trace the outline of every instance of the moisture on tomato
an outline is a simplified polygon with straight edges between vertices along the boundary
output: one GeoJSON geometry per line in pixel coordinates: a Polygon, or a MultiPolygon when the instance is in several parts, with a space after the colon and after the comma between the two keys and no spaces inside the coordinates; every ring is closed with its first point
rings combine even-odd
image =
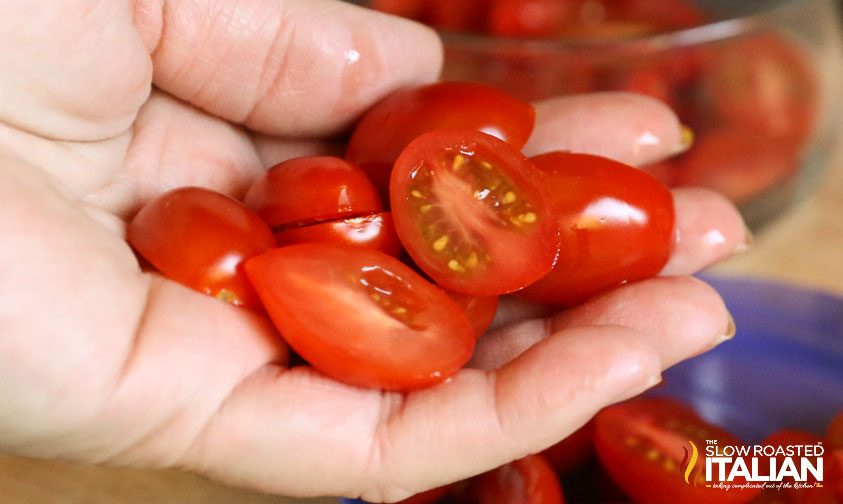
{"type": "Polygon", "coordinates": [[[191,288],[239,306],[258,308],[260,304],[242,269],[242,261],[275,247],[275,242],[268,227],[254,212],[237,200],[211,190],[197,187],[185,187],[172,190],[147,203],[127,226],[127,240],[140,255],[167,277],[191,288]]]}
{"type": "Polygon", "coordinates": [[[372,183],[361,169],[345,160],[328,156],[304,157],[287,160],[272,167],[254,182],[245,196],[245,203],[255,211],[273,229],[293,227],[332,220],[368,215],[382,211],[381,199],[372,183]]]}
{"type": "Polygon", "coordinates": [[[281,230],[274,234],[279,247],[299,243],[322,242],[346,244],[374,249],[398,258],[403,249],[394,227],[391,215],[388,211],[364,216],[337,220],[281,230]]]}
{"type": "Polygon", "coordinates": [[[394,390],[414,389],[440,382],[458,371],[471,356],[475,339],[472,328],[459,306],[442,291],[395,258],[373,250],[354,246],[323,243],[310,243],[287,246],[270,251],[246,262],[246,272],[277,329],[292,348],[315,368],[332,378],[356,386],[394,390]]]}
{"type": "Polygon", "coordinates": [[[541,175],[519,151],[495,137],[471,130],[435,130],[419,137],[404,150],[395,165],[391,180],[390,195],[396,229],[405,248],[416,264],[438,284],[456,292],[484,296],[513,292],[526,286],[545,275],[553,266],[558,250],[558,231],[553,209],[544,190],[541,175]]]}

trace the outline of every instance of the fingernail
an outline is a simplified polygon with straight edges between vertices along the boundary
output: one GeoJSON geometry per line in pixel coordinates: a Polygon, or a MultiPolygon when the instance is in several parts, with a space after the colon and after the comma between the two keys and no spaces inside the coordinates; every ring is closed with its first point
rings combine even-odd
{"type": "Polygon", "coordinates": [[[648,377],[642,381],[637,383],[618,396],[617,401],[620,402],[635,397],[652,388],[658,384],[661,383],[662,379],[661,375],[648,376],[648,377]]]}
{"type": "Polygon", "coordinates": [[[749,228],[745,226],[745,232],[743,241],[737,244],[733,252],[736,254],[743,253],[751,249],[754,243],[754,237],[752,232],[749,228]]]}
{"type": "Polygon", "coordinates": [[[694,143],[695,135],[692,129],[688,126],[683,124],[680,130],[680,140],[679,144],[675,146],[673,150],[672,155],[677,155],[685,152],[691,148],[694,143]]]}
{"type": "Polygon", "coordinates": [[[717,335],[713,340],[709,350],[714,348],[727,341],[733,339],[736,333],[736,325],[733,316],[727,310],[727,325],[726,329],[723,334],[717,335]]]}

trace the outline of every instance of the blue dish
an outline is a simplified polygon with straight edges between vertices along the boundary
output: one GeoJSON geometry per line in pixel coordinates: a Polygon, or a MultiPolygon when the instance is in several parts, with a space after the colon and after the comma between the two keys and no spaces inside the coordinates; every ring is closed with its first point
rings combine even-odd
{"type": "MultiPolygon", "coordinates": [[[[712,351],[678,365],[665,372],[663,384],[650,394],[671,396],[689,404],[708,420],[726,428],[747,442],[758,442],[771,433],[782,428],[798,428],[821,434],[833,416],[843,410],[843,299],[825,292],[772,282],[748,279],[704,276],[722,295],[736,322],[737,333],[735,338],[712,351]]],[[[341,499],[342,504],[366,504],[357,500],[341,499]]]]}

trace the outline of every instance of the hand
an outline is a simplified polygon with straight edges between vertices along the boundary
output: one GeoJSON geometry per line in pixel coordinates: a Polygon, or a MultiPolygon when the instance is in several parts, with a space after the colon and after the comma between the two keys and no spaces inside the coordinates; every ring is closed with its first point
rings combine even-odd
{"type": "MultiPolygon", "coordinates": [[[[124,223],[145,201],[174,186],[202,185],[239,197],[264,167],[296,155],[331,151],[330,136],[345,129],[366,107],[395,88],[434,80],[441,64],[441,43],[427,28],[329,0],[112,0],[13,0],[0,6],[0,40],[7,49],[0,56],[0,198],[4,202],[0,218],[0,450],[32,456],[158,467],[179,466],[228,483],[292,495],[361,495],[370,500],[390,500],[483,471],[548,446],[573,431],[602,407],[653,386],[664,368],[714,346],[732,331],[725,305],[711,288],[687,277],[667,276],[626,286],[577,308],[554,314],[540,306],[509,302],[500,312],[499,328],[481,340],[472,366],[440,386],[406,395],[350,388],[306,368],[285,369],[288,352],[266,320],[142,271],[123,237],[124,223]]],[[[635,164],[671,155],[682,142],[676,117],[659,103],[629,94],[600,94],[537,103],[539,120],[529,153],[562,148],[599,153],[635,164]]],[[[702,190],[676,191],[678,246],[664,273],[683,276],[730,255],[745,242],[744,226],[735,210],[720,197],[702,190]]]]}

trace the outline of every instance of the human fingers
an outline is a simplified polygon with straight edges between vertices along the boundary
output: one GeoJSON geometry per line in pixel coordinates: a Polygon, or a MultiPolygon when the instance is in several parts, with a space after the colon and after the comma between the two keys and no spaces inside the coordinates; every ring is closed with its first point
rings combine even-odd
{"type": "Polygon", "coordinates": [[[552,98],[535,103],[537,116],[535,129],[524,150],[526,155],[531,156],[555,150],[565,150],[599,155],[637,166],[643,165],[669,157],[687,149],[691,140],[673,111],[662,102],[642,95],[622,92],[603,92],[552,98]]]}
{"type": "Polygon", "coordinates": [[[580,426],[604,406],[635,395],[657,382],[661,367],[656,350],[631,329],[607,326],[564,330],[549,337],[501,369],[491,372],[465,369],[443,384],[404,395],[352,388],[327,379],[305,368],[268,369],[241,384],[223,405],[182,460],[183,465],[226,482],[289,495],[307,496],[328,494],[363,497],[373,502],[398,500],[416,492],[476,474],[551,445],[580,426]]]}
{"type": "Polygon", "coordinates": [[[660,277],[625,285],[574,308],[506,325],[490,332],[478,341],[470,366],[485,369],[494,369],[507,363],[543,339],[556,332],[574,327],[612,325],[632,328],[659,352],[661,363],[667,368],[683,360],[703,352],[732,337],[735,331],[734,323],[720,296],[708,285],[691,277],[660,277]]]}
{"type": "Polygon", "coordinates": [[[155,85],[210,113],[261,132],[279,136],[321,136],[339,131],[378,99],[394,89],[435,79],[441,67],[441,43],[433,31],[419,24],[335,0],[236,0],[228,2],[140,0],[135,2],[135,22],[152,56],[155,85]]]}

